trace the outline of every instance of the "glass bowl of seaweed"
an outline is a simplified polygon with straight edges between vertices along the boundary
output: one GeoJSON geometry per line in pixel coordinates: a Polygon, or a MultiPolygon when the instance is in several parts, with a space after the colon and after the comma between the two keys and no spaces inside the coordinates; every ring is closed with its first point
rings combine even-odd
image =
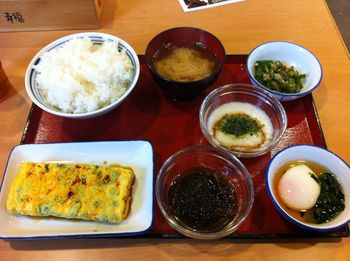
{"type": "Polygon", "coordinates": [[[215,239],[227,236],[237,230],[247,217],[252,207],[254,199],[254,189],[251,177],[244,165],[234,156],[216,148],[208,146],[191,146],[183,149],[177,152],[165,161],[158,174],[156,181],[156,197],[160,210],[170,226],[185,236],[197,239],[215,239]]]}
{"type": "Polygon", "coordinates": [[[332,152],[323,148],[311,145],[295,145],[287,148],[277,153],[270,161],[265,174],[266,178],[267,192],[275,207],[287,220],[302,228],[319,232],[324,232],[336,230],[347,225],[350,220],[350,168],[348,164],[338,156],[332,152]]]}
{"type": "Polygon", "coordinates": [[[287,127],[287,118],[285,110],[279,101],[272,95],[266,91],[254,86],[247,84],[228,84],[214,90],[204,99],[200,108],[199,117],[201,130],[204,136],[208,141],[212,145],[240,157],[250,158],[259,156],[267,153],[279,143],[283,136],[287,127]]]}
{"type": "Polygon", "coordinates": [[[298,99],[314,91],[319,85],[322,79],[322,67],[319,61],[315,55],[305,48],[294,43],[279,41],[273,41],[271,42],[263,43],[252,50],[248,56],[247,61],[247,71],[252,84],[269,92],[281,101],[290,101],[298,99]]]}
{"type": "Polygon", "coordinates": [[[178,101],[185,101],[194,100],[216,81],[225,61],[225,50],[219,39],[212,34],[202,29],[190,27],[177,27],[162,32],[155,36],[149,43],[145,52],[146,63],[152,77],[167,98],[178,101]]]}

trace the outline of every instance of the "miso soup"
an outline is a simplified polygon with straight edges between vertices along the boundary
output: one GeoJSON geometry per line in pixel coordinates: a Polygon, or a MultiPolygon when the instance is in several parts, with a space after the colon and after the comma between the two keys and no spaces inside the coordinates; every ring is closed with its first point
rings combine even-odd
{"type": "Polygon", "coordinates": [[[217,67],[217,60],[215,56],[208,53],[204,47],[201,47],[194,44],[190,46],[182,46],[168,45],[160,49],[153,58],[153,65],[158,74],[170,80],[182,82],[188,82],[197,81],[205,78],[209,76],[214,72],[217,67]]]}

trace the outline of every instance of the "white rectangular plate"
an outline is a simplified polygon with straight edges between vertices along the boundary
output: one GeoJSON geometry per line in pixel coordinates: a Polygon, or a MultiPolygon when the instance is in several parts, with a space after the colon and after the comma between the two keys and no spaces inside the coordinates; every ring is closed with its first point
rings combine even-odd
{"type": "Polygon", "coordinates": [[[27,239],[42,238],[65,237],[89,237],[122,236],[136,235],[146,233],[151,227],[153,216],[153,152],[151,144],[146,141],[122,141],[118,142],[90,142],[68,143],[37,144],[21,145],[16,146],[12,151],[9,157],[2,182],[0,194],[0,238],[7,239],[27,239]],[[128,218],[122,222],[117,224],[88,221],[51,218],[36,218],[12,214],[6,211],[6,202],[10,188],[22,162],[49,162],[82,163],[101,165],[119,164],[133,169],[136,177],[132,193],[132,200],[130,212],[128,218]]]}

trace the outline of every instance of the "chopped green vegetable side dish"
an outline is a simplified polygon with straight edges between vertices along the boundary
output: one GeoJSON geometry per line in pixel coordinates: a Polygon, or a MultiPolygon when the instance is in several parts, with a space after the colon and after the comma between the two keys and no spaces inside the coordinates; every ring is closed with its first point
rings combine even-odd
{"type": "Polygon", "coordinates": [[[260,60],[255,63],[255,74],[254,76],[257,81],[264,86],[272,90],[283,93],[298,93],[303,87],[303,81],[306,77],[306,74],[299,74],[299,72],[295,70],[294,66],[288,67],[279,61],[267,60],[260,60]]]}
{"type": "Polygon", "coordinates": [[[313,214],[315,220],[317,224],[328,222],[335,218],[338,214],[344,210],[345,206],[345,200],[344,195],[342,191],[341,186],[334,176],[333,174],[327,173],[326,172],[321,174],[318,178],[321,186],[321,191],[316,203],[313,214]]]}

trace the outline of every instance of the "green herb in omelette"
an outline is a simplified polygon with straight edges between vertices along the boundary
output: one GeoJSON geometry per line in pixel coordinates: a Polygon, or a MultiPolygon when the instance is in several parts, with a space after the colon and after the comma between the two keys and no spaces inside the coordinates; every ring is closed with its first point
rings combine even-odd
{"type": "Polygon", "coordinates": [[[298,93],[303,87],[303,80],[307,76],[304,74],[299,74],[299,72],[295,70],[294,66],[288,67],[279,61],[267,60],[260,60],[255,63],[255,73],[254,77],[259,83],[272,90],[283,93],[298,93]]]}
{"type": "Polygon", "coordinates": [[[315,220],[317,224],[328,222],[335,218],[338,214],[344,210],[345,206],[345,200],[344,195],[342,191],[341,186],[336,179],[333,174],[332,174],[326,172],[321,174],[318,178],[321,186],[321,191],[316,203],[313,214],[315,220]]]}
{"type": "Polygon", "coordinates": [[[260,132],[262,127],[261,123],[248,115],[241,113],[237,113],[239,114],[226,114],[220,121],[219,129],[224,133],[233,135],[237,137],[242,137],[246,135],[254,135],[260,132]]]}

